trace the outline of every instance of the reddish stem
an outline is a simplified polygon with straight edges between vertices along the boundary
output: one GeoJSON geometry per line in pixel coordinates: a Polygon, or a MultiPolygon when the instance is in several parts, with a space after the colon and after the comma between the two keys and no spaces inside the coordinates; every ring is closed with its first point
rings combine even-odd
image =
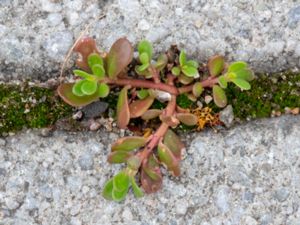
{"type": "MultiPolygon", "coordinates": [[[[208,77],[207,79],[202,81],[201,84],[203,88],[207,87],[211,87],[218,82],[218,78],[216,77],[208,77]]],[[[190,84],[192,85],[185,86],[178,88],[178,91],[180,94],[190,92],[192,91],[193,87],[194,84],[190,84]]]]}

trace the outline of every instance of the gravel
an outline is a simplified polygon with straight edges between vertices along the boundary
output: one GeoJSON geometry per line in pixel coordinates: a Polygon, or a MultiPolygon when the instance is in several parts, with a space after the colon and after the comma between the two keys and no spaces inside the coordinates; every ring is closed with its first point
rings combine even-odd
{"type": "MultiPolygon", "coordinates": [[[[45,80],[59,74],[60,67],[67,52],[81,32],[90,24],[87,34],[95,37],[101,49],[107,50],[116,39],[122,36],[126,36],[135,44],[143,38],[147,38],[154,43],[155,52],[165,51],[171,44],[178,44],[180,48],[184,48],[191,56],[200,61],[205,61],[208,57],[217,53],[226,55],[227,60],[246,60],[258,72],[271,72],[289,69],[300,68],[300,35],[300,5],[298,0],[267,1],[251,0],[209,1],[195,0],[177,1],[155,0],[151,1],[141,0],[114,0],[110,1],[86,0],[66,0],[62,1],[44,0],[33,1],[17,0],[1,0],[0,5],[0,45],[2,46],[0,54],[0,80],[5,80],[25,78],[45,80]],[[99,21],[101,15],[107,16],[99,21]]],[[[68,69],[72,66],[72,62],[66,65],[68,69]]]]}
{"type": "Polygon", "coordinates": [[[71,133],[55,131],[50,137],[40,138],[40,130],[28,130],[5,138],[6,145],[0,145],[0,225],[15,224],[72,224],[145,224],[191,224],[212,225],[225,224],[298,225],[300,220],[300,139],[300,116],[283,116],[285,117],[254,121],[250,123],[236,126],[228,130],[224,129],[217,133],[211,130],[186,135],[182,138],[188,143],[186,157],[182,163],[182,176],[177,179],[165,176],[162,190],[155,194],[148,195],[136,200],[130,192],[125,201],[120,203],[109,202],[102,198],[101,193],[104,182],[120,170],[121,166],[108,164],[106,160],[110,145],[120,134],[109,133],[101,129],[97,132],[71,133]]]}

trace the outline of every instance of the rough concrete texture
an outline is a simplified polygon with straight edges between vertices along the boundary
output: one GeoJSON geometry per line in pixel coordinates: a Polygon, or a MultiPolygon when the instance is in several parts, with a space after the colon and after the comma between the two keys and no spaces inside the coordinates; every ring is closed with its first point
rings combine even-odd
{"type": "Polygon", "coordinates": [[[216,133],[209,131],[194,134],[184,137],[189,144],[186,157],[182,164],[182,176],[178,179],[165,176],[163,189],[156,194],[148,195],[141,199],[134,199],[133,194],[129,194],[125,202],[117,203],[107,201],[101,197],[101,190],[105,181],[120,169],[119,165],[108,165],[106,159],[111,142],[117,139],[119,135],[102,131],[92,133],[73,133],[55,132],[52,136],[44,138],[39,135],[40,131],[28,131],[0,140],[0,225],[62,224],[79,225],[102,224],[141,224],[145,225],[156,224],[182,225],[191,224],[212,225],[231,224],[256,225],[300,225],[300,116],[286,116],[269,120],[261,120],[216,133]]]}
{"type": "Polygon", "coordinates": [[[51,76],[58,75],[60,67],[66,53],[80,33],[84,30],[87,24],[92,24],[88,33],[95,36],[100,46],[107,50],[116,39],[122,36],[126,36],[135,44],[144,37],[153,42],[156,51],[164,51],[172,44],[176,43],[197,59],[201,61],[207,60],[208,57],[217,53],[226,55],[228,60],[244,60],[250,63],[255,71],[264,71],[269,72],[289,69],[300,68],[300,2],[293,0],[272,1],[248,0],[215,0],[211,1],[197,0],[174,1],[160,0],[114,0],[109,1],[93,0],[39,0],[35,1],[21,0],[0,0],[0,80],[7,80],[13,78],[36,78],[44,80],[51,76]],[[100,15],[107,15],[104,19],[98,21],[100,15]]]}

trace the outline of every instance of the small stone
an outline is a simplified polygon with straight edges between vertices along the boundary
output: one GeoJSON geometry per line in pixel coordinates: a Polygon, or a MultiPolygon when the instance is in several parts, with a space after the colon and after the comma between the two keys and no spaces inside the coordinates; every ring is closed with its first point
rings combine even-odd
{"type": "Polygon", "coordinates": [[[95,131],[99,129],[101,126],[101,124],[95,121],[92,121],[89,127],[89,128],[91,131],[95,131]]]}
{"type": "Polygon", "coordinates": [[[241,224],[248,225],[257,225],[258,223],[257,222],[253,217],[249,216],[244,216],[246,217],[243,217],[241,221],[243,223],[241,224]]]}
{"type": "Polygon", "coordinates": [[[98,102],[94,102],[88,105],[81,109],[83,113],[85,118],[95,118],[100,117],[102,113],[106,111],[108,107],[108,103],[100,101],[96,101],[98,102]]]}
{"type": "Polygon", "coordinates": [[[49,14],[47,18],[49,22],[50,27],[51,26],[55,26],[59,25],[62,21],[63,18],[61,14],[57,13],[53,13],[49,14]]]}
{"type": "Polygon", "coordinates": [[[82,119],[83,115],[83,112],[81,111],[77,111],[76,113],[72,115],[72,117],[74,120],[78,120],[82,119]]]}
{"type": "Polygon", "coordinates": [[[202,109],[203,107],[203,103],[201,101],[197,101],[197,103],[196,103],[199,109],[202,109]]]}
{"type": "Polygon", "coordinates": [[[300,108],[298,107],[295,108],[290,111],[293,115],[298,115],[300,111],[300,108]]]}
{"type": "Polygon", "coordinates": [[[283,202],[288,198],[289,194],[289,190],[286,188],[281,188],[279,189],[275,192],[274,196],[278,201],[283,202]]]}
{"type": "Polygon", "coordinates": [[[220,212],[225,213],[229,210],[228,197],[228,188],[220,188],[217,194],[215,201],[216,205],[220,211],[220,212]]]}
{"type": "Polygon", "coordinates": [[[40,131],[40,136],[45,137],[50,137],[53,133],[52,134],[53,129],[51,128],[42,128],[40,131]]]}
{"type": "Polygon", "coordinates": [[[143,19],[139,22],[138,27],[139,29],[145,31],[150,29],[150,24],[144,19],[143,19]]]}
{"type": "Polygon", "coordinates": [[[297,25],[300,20],[300,5],[298,6],[297,6],[291,9],[288,14],[288,26],[291,28],[296,28],[297,25]]]}
{"type": "Polygon", "coordinates": [[[208,104],[213,100],[212,96],[208,95],[206,95],[204,99],[205,103],[208,104]]]}
{"type": "Polygon", "coordinates": [[[93,156],[89,153],[87,153],[82,155],[81,155],[78,160],[78,162],[82,170],[92,170],[94,166],[93,156]]]}
{"type": "Polygon", "coordinates": [[[219,117],[221,122],[223,122],[227,128],[231,127],[233,123],[234,118],[233,109],[232,105],[228,105],[219,113],[220,117],[219,117]]]}
{"type": "Polygon", "coordinates": [[[132,221],[133,220],[133,216],[131,211],[129,210],[131,209],[125,208],[122,214],[123,219],[126,221],[132,221]]]}
{"type": "Polygon", "coordinates": [[[186,200],[182,199],[181,201],[176,204],[176,214],[181,215],[182,215],[186,214],[188,207],[188,202],[186,200]]]}
{"type": "Polygon", "coordinates": [[[13,210],[17,209],[19,206],[21,204],[14,199],[10,197],[8,197],[5,199],[5,203],[8,209],[13,210]]]}
{"type": "Polygon", "coordinates": [[[0,138],[0,146],[5,146],[6,144],[6,140],[2,138],[0,138]]]}

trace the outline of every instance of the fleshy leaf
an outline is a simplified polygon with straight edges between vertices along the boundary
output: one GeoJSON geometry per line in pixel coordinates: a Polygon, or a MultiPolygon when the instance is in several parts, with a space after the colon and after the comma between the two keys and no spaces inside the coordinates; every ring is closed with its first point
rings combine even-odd
{"type": "Polygon", "coordinates": [[[139,148],[145,145],[147,141],[147,139],[143,137],[135,136],[130,136],[128,137],[124,137],[117,140],[111,147],[112,151],[131,151],[135,149],[139,148]]]}
{"type": "Polygon", "coordinates": [[[143,41],[139,42],[138,47],[138,51],[141,56],[142,53],[146,53],[148,56],[149,60],[151,60],[153,52],[153,49],[151,43],[146,40],[141,40],[143,41]]]}
{"type": "Polygon", "coordinates": [[[208,69],[211,76],[218,76],[223,71],[225,63],[224,58],[223,56],[217,55],[209,59],[208,64],[208,69]]]}
{"type": "Polygon", "coordinates": [[[137,90],[137,95],[139,99],[144,99],[149,96],[149,93],[147,89],[142,89],[138,91],[137,90]]]}
{"type": "Polygon", "coordinates": [[[162,184],[162,175],[160,170],[159,165],[155,156],[151,155],[148,159],[147,163],[143,165],[141,172],[141,183],[143,188],[146,193],[152,193],[156,192],[161,188],[162,184]]]}
{"type": "Polygon", "coordinates": [[[74,83],[68,83],[66,84],[62,84],[58,87],[57,91],[60,97],[68,104],[75,107],[78,107],[87,105],[99,99],[98,93],[96,93],[92,95],[78,96],[74,95],[72,91],[74,83]]]}
{"type": "Polygon", "coordinates": [[[84,93],[86,95],[90,95],[94,94],[97,90],[97,83],[96,81],[84,80],[82,84],[81,85],[81,89],[82,93],[84,93]]]}
{"type": "Polygon", "coordinates": [[[107,184],[105,184],[102,192],[102,196],[106,199],[109,200],[113,200],[112,196],[113,186],[113,179],[110,179],[110,180],[105,183],[107,184]]]}
{"type": "Polygon", "coordinates": [[[242,61],[238,61],[236,62],[235,62],[231,64],[230,65],[228,68],[228,72],[235,72],[239,71],[243,69],[246,69],[247,65],[248,64],[242,61]]]}
{"type": "Polygon", "coordinates": [[[104,83],[100,83],[98,87],[98,93],[99,97],[104,98],[108,96],[110,89],[108,85],[104,83]]]}
{"type": "Polygon", "coordinates": [[[99,51],[97,50],[96,43],[94,39],[90,37],[85,37],[81,39],[80,39],[74,48],[74,51],[79,53],[81,54],[81,58],[77,60],[76,61],[76,65],[80,68],[88,72],[90,72],[91,71],[88,64],[88,56],[93,53],[98,53],[99,55],[99,51]]]}
{"type": "Polygon", "coordinates": [[[105,70],[103,66],[99,64],[95,64],[97,65],[93,65],[92,70],[93,74],[98,77],[101,78],[105,77],[105,70]]]}
{"type": "Polygon", "coordinates": [[[233,79],[231,80],[232,82],[243,90],[249,90],[251,89],[251,85],[246,81],[242,79],[238,78],[233,79]]]}
{"type": "Polygon", "coordinates": [[[178,120],[186,125],[191,126],[193,126],[197,124],[198,120],[197,116],[191,113],[177,113],[176,118],[177,116],[178,120]]]}
{"type": "Polygon", "coordinates": [[[129,109],[127,92],[128,88],[126,85],[120,92],[118,99],[117,106],[117,124],[120,129],[125,129],[127,126],[129,122],[130,118],[130,113],[129,109]]]}
{"type": "Polygon", "coordinates": [[[120,172],[116,175],[113,177],[113,190],[115,190],[119,192],[121,192],[125,190],[129,190],[128,189],[130,185],[130,178],[128,174],[123,171],[120,172]]]}
{"type": "Polygon", "coordinates": [[[179,160],[177,159],[168,147],[161,142],[160,142],[157,149],[158,157],[161,163],[170,171],[171,171],[174,176],[179,176],[180,174],[179,160]]]}
{"type": "Polygon", "coordinates": [[[173,75],[178,76],[180,75],[181,71],[179,67],[173,67],[171,71],[173,75]]]}
{"type": "Polygon", "coordinates": [[[186,64],[187,60],[186,55],[184,50],[183,50],[180,52],[179,59],[180,66],[184,66],[186,64]]]}
{"type": "Polygon", "coordinates": [[[219,77],[218,78],[218,82],[222,89],[223,88],[227,88],[227,78],[226,80],[225,76],[221,76],[219,77]]]}
{"type": "Polygon", "coordinates": [[[129,105],[130,116],[131,118],[135,118],[139,117],[145,113],[150,107],[152,104],[154,100],[155,99],[151,96],[148,96],[147,98],[134,101],[134,102],[129,105]]]}
{"type": "Polygon", "coordinates": [[[201,82],[195,82],[193,86],[193,88],[192,92],[195,97],[198,97],[202,94],[203,90],[204,90],[202,85],[201,82]]]}
{"type": "Polygon", "coordinates": [[[190,60],[186,62],[186,65],[196,68],[200,67],[199,66],[199,65],[196,61],[192,60],[190,60]]]}
{"type": "Polygon", "coordinates": [[[77,82],[73,85],[72,91],[74,95],[79,96],[84,96],[84,94],[81,90],[81,86],[85,80],[81,80],[77,82]]]}
{"type": "Polygon", "coordinates": [[[146,64],[149,63],[149,59],[150,61],[148,54],[145,52],[144,52],[140,54],[139,57],[140,61],[142,64],[146,64]]]}
{"type": "Polygon", "coordinates": [[[133,49],[131,43],[125,38],[120,38],[113,44],[106,58],[107,66],[106,70],[109,77],[113,79],[115,79],[120,72],[126,68],[128,64],[132,61],[133,55],[133,49]]]}
{"type": "Polygon", "coordinates": [[[248,81],[252,81],[254,78],[254,74],[252,70],[248,69],[243,69],[241,70],[235,72],[235,73],[237,77],[238,78],[248,81]]]}
{"type": "Polygon", "coordinates": [[[108,162],[113,164],[118,163],[122,163],[126,162],[128,158],[132,155],[130,152],[124,151],[114,151],[116,152],[111,152],[108,157],[108,162]]]}
{"type": "Polygon", "coordinates": [[[142,190],[138,186],[134,178],[135,177],[131,177],[131,183],[134,194],[136,198],[139,198],[144,196],[144,194],[142,190]]]}
{"type": "Polygon", "coordinates": [[[161,54],[158,58],[156,64],[155,63],[155,68],[159,70],[160,71],[166,66],[168,62],[168,58],[166,54],[161,54]]]}
{"type": "Polygon", "coordinates": [[[135,171],[137,171],[138,170],[140,166],[142,161],[141,162],[141,158],[136,155],[135,155],[131,156],[131,157],[127,159],[127,166],[131,169],[135,171]]]}
{"type": "Polygon", "coordinates": [[[77,76],[79,76],[86,79],[93,79],[93,75],[90,74],[84,71],[80,70],[73,70],[73,73],[77,76]]]}
{"type": "Polygon", "coordinates": [[[116,191],[118,190],[113,189],[112,194],[112,199],[117,202],[119,202],[125,199],[126,195],[127,195],[128,189],[126,190],[120,191],[116,191]]]}
{"type": "Polygon", "coordinates": [[[162,110],[158,109],[150,109],[148,110],[140,117],[144,120],[148,120],[153,119],[159,116],[162,112],[162,110]]]}
{"type": "Polygon", "coordinates": [[[175,127],[180,123],[178,119],[174,116],[166,116],[162,114],[161,114],[159,118],[160,118],[161,121],[167,124],[169,124],[167,125],[174,128],[175,127]]]}
{"type": "Polygon", "coordinates": [[[163,143],[169,148],[177,159],[180,160],[182,156],[182,150],[184,149],[184,145],[176,134],[170,129],[169,128],[164,137],[163,143]]]}
{"type": "Polygon", "coordinates": [[[190,66],[185,65],[185,66],[182,67],[182,71],[186,76],[191,77],[195,77],[199,76],[199,74],[197,68],[190,66]]]}
{"type": "Polygon", "coordinates": [[[226,106],[227,104],[227,99],[226,95],[224,91],[220,86],[216,85],[214,85],[213,88],[213,97],[214,101],[217,106],[222,108],[226,106]]]}
{"type": "Polygon", "coordinates": [[[89,55],[88,58],[88,64],[91,69],[94,65],[99,65],[103,66],[104,64],[103,65],[103,60],[100,56],[100,55],[96,53],[93,53],[89,55]]]}
{"type": "Polygon", "coordinates": [[[187,85],[185,84],[189,84],[195,79],[193,77],[189,77],[182,74],[181,73],[178,77],[178,79],[181,83],[187,85]]]}
{"type": "Polygon", "coordinates": [[[147,64],[143,64],[136,67],[137,72],[140,73],[144,72],[150,65],[149,63],[145,63],[147,64]]]}

